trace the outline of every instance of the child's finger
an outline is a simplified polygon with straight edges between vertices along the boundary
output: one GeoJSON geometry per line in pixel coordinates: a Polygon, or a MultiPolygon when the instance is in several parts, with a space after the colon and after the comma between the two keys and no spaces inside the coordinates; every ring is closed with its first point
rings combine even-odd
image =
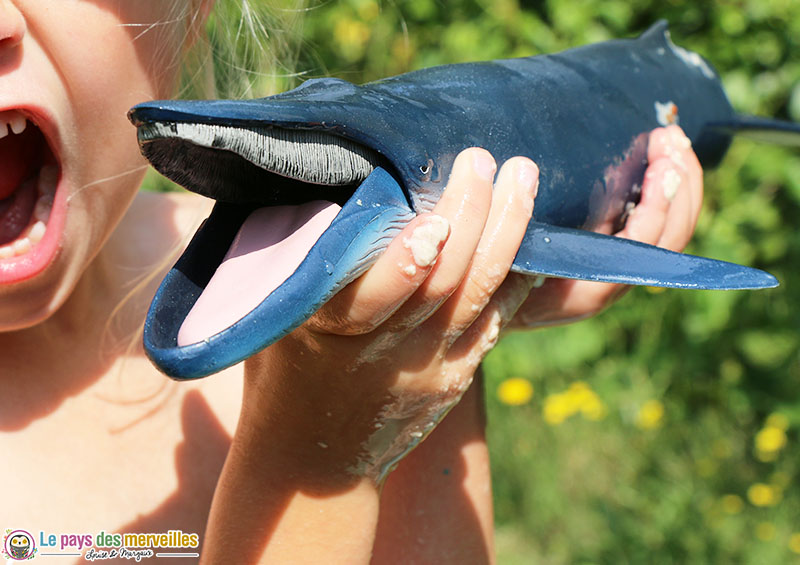
{"type": "MultiPolygon", "coordinates": [[[[691,148],[691,142],[677,125],[653,131],[651,135],[648,150],[648,159],[654,164],[663,160],[673,165],[672,173],[668,168],[664,168],[660,181],[661,187],[664,193],[671,202],[663,231],[656,244],[662,247],[679,251],[687,244],[693,230],[702,200],[702,173],[697,160],[691,148]]],[[[652,164],[647,174],[656,174],[651,172],[652,164]]]]}
{"type": "Polygon", "coordinates": [[[317,330],[343,335],[365,334],[373,330],[395,312],[419,287],[433,267],[449,235],[449,223],[443,217],[433,214],[424,214],[413,219],[392,242],[377,262],[363,275],[334,296],[322,309],[315,314],[312,322],[317,330]]]}
{"type": "Polygon", "coordinates": [[[664,229],[657,243],[657,246],[678,251],[683,249],[691,237],[694,223],[692,211],[692,197],[690,191],[689,179],[686,170],[675,168],[674,173],[666,174],[662,180],[662,188],[666,194],[675,193],[669,209],[664,229]]]}
{"type": "Polygon", "coordinates": [[[474,369],[480,361],[496,344],[503,328],[513,319],[515,314],[528,296],[534,284],[534,278],[516,273],[510,273],[505,279],[482,310],[476,314],[472,324],[459,336],[454,341],[445,356],[448,362],[464,362],[468,364],[470,369],[474,369]]]}
{"type": "Polygon", "coordinates": [[[658,243],[664,231],[669,211],[680,181],[680,175],[671,159],[664,157],[659,157],[655,162],[651,162],[645,174],[640,203],[632,209],[623,229],[616,236],[654,245],[658,243]]]}
{"type": "Polygon", "coordinates": [[[506,277],[524,236],[533,211],[535,194],[538,188],[538,168],[529,158],[517,157],[507,161],[500,170],[494,190],[489,215],[479,243],[464,280],[449,300],[447,305],[434,316],[438,324],[448,326],[448,331],[457,336],[474,322],[506,277]]]}
{"type": "Polygon", "coordinates": [[[687,172],[689,183],[688,187],[690,196],[691,208],[692,228],[695,225],[701,209],[703,196],[703,171],[698,159],[692,148],[691,142],[679,126],[674,125],[666,128],[673,148],[673,157],[682,167],[687,172]]]}
{"type": "Polygon", "coordinates": [[[450,226],[450,235],[440,256],[430,273],[414,295],[395,313],[390,322],[397,329],[414,327],[429,317],[456,289],[464,277],[482,234],[489,212],[492,199],[492,182],[496,168],[494,160],[487,150],[472,148],[464,151],[456,158],[446,190],[432,212],[446,219],[450,226]]]}

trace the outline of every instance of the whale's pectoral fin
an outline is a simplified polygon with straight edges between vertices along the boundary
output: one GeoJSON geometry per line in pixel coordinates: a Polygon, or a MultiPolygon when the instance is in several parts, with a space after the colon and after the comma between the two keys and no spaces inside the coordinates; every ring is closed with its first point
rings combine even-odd
{"type": "Polygon", "coordinates": [[[337,213],[324,203],[311,202],[291,210],[226,203],[218,203],[181,258],[162,283],[153,301],[145,323],[144,338],[147,354],[160,369],[173,378],[188,379],[203,377],[246,359],[278,340],[302,324],[340,289],[366,271],[404,226],[414,215],[400,186],[390,174],[378,166],[337,213]],[[287,218],[291,218],[283,234],[276,238],[267,228],[287,218]],[[297,262],[286,265],[293,257],[297,262]]]}
{"type": "Polygon", "coordinates": [[[768,143],[789,146],[800,146],[800,123],[796,123],[773,119],[746,115],[738,115],[725,122],[713,122],[706,125],[705,129],[714,132],[740,136],[768,143]]]}
{"type": "Polygon", "coordinates": [[[574,229],[557,227],[532,221],[512,267],[513,271],[526,274],[537,274],[555,277],[627,284],[681,288],[730,290],[777,287],[777,280],[766,272],[721,261],[678,253],[631,240],[574,229]]]}

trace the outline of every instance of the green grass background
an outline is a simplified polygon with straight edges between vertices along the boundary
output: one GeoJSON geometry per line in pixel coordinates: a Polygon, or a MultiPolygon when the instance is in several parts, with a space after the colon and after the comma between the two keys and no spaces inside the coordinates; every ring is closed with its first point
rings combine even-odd
{"type": "MultiPolygon", "coordinates": [[[[800,494],[797,441],[800,424],[800,268],[800,151],[736,140],[720,169],[707,173],[705,205],[690,252],[763,268],[780,278],[781,288],[755,292],[655,291],[637,287],[606,313],[572,326],[508,335],[485,362],[497,527],[497,547],[499,563],[800,563],[800,494]],[[533,398],[518,407],[500,402],[497,389],[508,378],[522,378],[533,384],[533,398]],[[581,410],[581,398],[562,394],[575,382],[586,383],[595,410],[581,410]],[[551,413],[559,410],[570,415],[559,422],[551,413]]],[[[313,4],[300,20],[286,7],[271,5],[265,12],[274,23],[295,17],[292,41],[300,40],[299,60],[291,62],[303,77],[257,76],[253,80],[288,87],[306,77],[333,76],[360,82],[438,64],[547,53],[611,38],[635,36],[661,17],[669,21],[675,43],[705,55],[719,70],[732,103],[740,111],[800,121],[800,0],[685,1],[681,0],[557,0],[536,2],[513,0],[342,0],[313,4]]]]}

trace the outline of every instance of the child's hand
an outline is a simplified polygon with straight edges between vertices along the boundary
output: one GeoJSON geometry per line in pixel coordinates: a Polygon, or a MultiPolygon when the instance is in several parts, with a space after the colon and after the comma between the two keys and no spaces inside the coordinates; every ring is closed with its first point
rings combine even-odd
{"type": "MultiPolygon", "coordinates": [[[[441,555],[452,556],[452,562],[492,562],[493,526],[489,460],[485,437],[485,411],[481,383],[477,382],[459,404],[421,447],[410,454],[389,477],[382,494],[377,538],[372,563],[393,563],[400,553],[410,561],[425,563],[441,561],[441,555]]],[[[623,230],[617,235],[677,250],[682,249],[692,234],[702,199],[702,172],[696,157],[683,139],[679,128],[673,127],[652,131],[649,142],[649,165],[641,202],[623,230]],[[665,197],[664,174],[673,166],[681,181],[672,201],[665,197]]],[[[606,307],[628,287],[618,285],[561,279],[547,279],[541,288],[532,289],[530,295],[509,325],[519,327],[535,327],[587,318],[606,307]]],[[[520,276],[512,273],[508,278],[520,276]]]]}
{"type": "Polygon", "coordinates": [[[532,277],[515,277],[504,281],[531,216],[539,171],[529,159],[515,157],[504,164],[493,186],[496,165],[487,151],[470,148],[457,156],[446,191],[432,213],[413,219],[370,270],[338,295],[307,323],[246,362],[244,398],[239,424],[214,498],[203,554],[206,563],[222,562],[234,549],[240,562],[316,562],[325,554],[327,562],[366,563],[371,559],[379,505],[379,489],[388,472],[429,433],[468,389],[477,366],[496,342],[501,328],[527,296],[532,277]],[[263,540],[263,544],[242,548],[239,539],[263,540]]]}
{"type": "MultiPolygon", "coordinates": [[[[648,153],[649,164],[645,174],[641,200],[629,217],[624,228],[617,236],[681,252],[691,238],[700,212],[703,195],[703,171],[687,137],[677,125],[654,130],[650,135],[648,153]]],[[[618,299],[629,287],[622,285],[552,278],[546,280],[541,288],[534,289],[509,326],[515,328],[528,328],[568,323],[593,316],[618,299]]]]}
{"type": "MultiPolygon", "coordinates": [[[[267,562],[335,554],[343,562],[368,562],[372,555],[379,503],[378,489],[389,470],[431,431],[468,388],[478,364],[495,343],[501,329],[513,318],[516,325],[534,326],[586,317],[602,309],[622,286],[550,279],[528,297],[534,277],[507,274],[531,216],[539,171],[527,158],[510,159],[500,170],[493,192],[494,162],[486,150],[468,149],[457,157],[448,187],[433,212],[414,219],[367,273],[336,296],[305,325],[246,362],[245,396],[240,421],[215,497],[204,555],[211,562],[239,546],[230,540],[261,539],[264,545],[250,548],[243,560],[267,562]]],[[[672,128],[653,131],[650,141],[650,160],[641,203],[619,235],[680,250],[691,236],[702,197],[702,174],[694,155],[672,128]],[[671,167],[680,180],[671,201],[665,176],[671,167]]],[[[460,460],[466,474],[485,477],[485,481],[450,483],[482,519],[469,525],[453,519],[434,521],[428,538],[440,541],[424,546],[437,555],[442,539],[464,534],[479,540],[485,552],[491,545],[491,503],[484,443],[466,453],[465,438],[482,438],[479,397],[472,394],[469,406],[461,407],[448,420],[450,436],[444,435],[445,451],[434,433],[432,451],[460,460]]],[[[411,498],[399,506],[379,506],[387,524],[405,524],[422,516],[440,516],[448,511],[438,500],[411,498]]],[[[419,486],[442,473],[432,473],[436,463],[412,456],[410,469],[424,470],[409,479],[401,472],[391,489],[393,495],[430,491],[419,486]]],[[[378,554],[397,555],[397,551],[411,551],[421,533],[411,526],[382,533],[378,554]]]]}
{"type": "Polygon", "coordinates": [[[500,331],[528,295],[532,277],[514,277],[504,281],[531,216],[539,171],[528,158],[512,158],[500,169],[493,191],[496,163],[485,149],[468,149],[457,157],[447,188],[432,213],[416,217],[393,242],[377,263],[362,277],[337,295],[305,325],[247,362],[243,421],[270,428],[270,439],[302,460],[307,470],[317,468],[328,477],[365,476],[379,484],[391,468],[436,425],[465,392],[480,361],[496,342],[500,331]]]}

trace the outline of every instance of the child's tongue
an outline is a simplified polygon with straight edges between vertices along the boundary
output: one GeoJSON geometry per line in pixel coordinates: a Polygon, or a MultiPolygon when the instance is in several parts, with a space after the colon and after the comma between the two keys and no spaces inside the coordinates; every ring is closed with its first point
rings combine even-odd
{"type": "Polygon", "coordinates": [[[37,138],[33,129],[29,127],[26,131],[19,135],[10,134],[0,140],[0,201],[9,198],[13,193],[32,172],[35,165],[36,151],[36,142],[37,138]]]}
{"type": "Polygon", "coordinates": [[[22,233],[29,223],[35,207],[37,195],[36,179],[29,179],[23,183],[19,189],[15,191],[12,196],[0,201],[0,246],[4,245],[13,241],[22,233]]]}

